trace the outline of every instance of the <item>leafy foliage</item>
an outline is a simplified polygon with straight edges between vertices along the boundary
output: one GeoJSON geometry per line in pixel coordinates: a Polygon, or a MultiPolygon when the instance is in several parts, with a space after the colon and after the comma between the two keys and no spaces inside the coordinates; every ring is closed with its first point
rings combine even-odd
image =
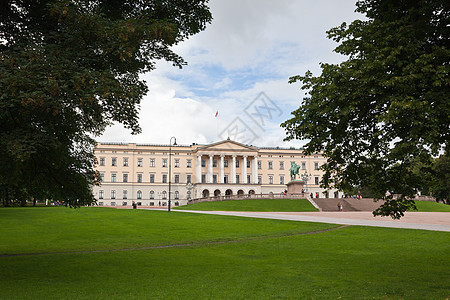
{"type": "Polygon", "coordinates": [[[444,202],[450,205],[450,156],[447,152],[445,154],[434,160],[432,165],[431,172],[429,187],[430,191],[436,199],[436,200],[440,202],[444,202]]]}
{"type": "Polygon", "coordinates": [[[387,202],[373,213],[380,215],[389,215],[394,218],[400,218],[407,209],[414,206],[414,202],[407,199],[413,195],[423,179],[412,168],[413,161],[419,160],[426,166],[431,165],[431,156],[436,156],[449,148],[450,125],[449,76],[450,67],[449,32],[450,2],[441,0],[419,1],[396,1],[362,0],[357,2],[357,11],[366,15],[368,20],[356,20],[349,25],[345,23],[328,31],[328,37],[339,43],[335,51],[349,58],[340,64],[321,64],[322,74],[316,78],[309,70],[304,76],[292,76],[289,83],[300,81],[308,92],[301,107],[292,113],[294,117],[282,124],[287,133],[287,139],[308,139],[305,149],[309,153],[323,151],[328,158],[327,164],[323,166],[325,173],[322,183],[326,187],[333,185],[343,190],[347,190],[354,186],[369,186],[377,198],[385,198],[386,191],[390,191],[387,202]],[[398,199],[392,199],[393,194],[401,195],[398,199]]]}
{"type": "Polygon", "coordinates": [[[98,181],[98,174],[94,173],[93,136],[98,135],[113,121],[117,121],[139,134],[138,115],[140,100],[148,91],[146,83],[138,78],[140,73],[153,70],[157,59],[166,60],[181,68],[186,62],[172,51],[170,47],[199,32],[212,20],[205,0],[170,1],[166,0],[143,1],[139,0],[118,1],[106,0],[87,1],[83,0],[7,0],[0,3],[0,195],[5,205],[12,199],[17,199],[19,189],[26,191],[21,197],[53,198],[66,201],[75,206],[94,201],[90,186],[98,181]]]}

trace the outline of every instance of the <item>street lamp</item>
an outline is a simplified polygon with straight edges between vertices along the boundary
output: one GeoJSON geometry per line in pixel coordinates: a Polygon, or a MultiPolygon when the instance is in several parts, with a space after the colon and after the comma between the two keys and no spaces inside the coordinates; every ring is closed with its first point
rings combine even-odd
{"type": "Polygon", "coordinates": [[[171,152],[172,142],[172,138],[174,141],[173,146],[176,146],[176,139],[175,137],[171,137],[170,139],[169,146],[169,191],[168,208],[168,212],[172,211],[171,210],[171,158],[172,154],[171,152]]]}
{"type": "Polygon", "coordinates": [[[189,181],[186,185],[186,188],[188,192],[187,193],[187,197],[188,203],[191,198],[191,191],[193,188],[193,184],[190,182],[189,181]]]}
{"type": "Polygon", "coordinates": [[[305,182],[305,192],[308,192],[307,183],[311,178],[311,174],[308,175],[307,171],[305,169],[305,173],[301,175],[302,180],[305,182]]]}

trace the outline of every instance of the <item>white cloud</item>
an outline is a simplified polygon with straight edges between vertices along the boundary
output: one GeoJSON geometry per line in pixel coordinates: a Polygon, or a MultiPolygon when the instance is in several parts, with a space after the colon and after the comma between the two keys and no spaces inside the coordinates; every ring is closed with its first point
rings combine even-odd
{"type": "Polygon", "coordinates": [[[341,62],[342,57],[332,52],[336,45],[333,41],[326,39],[326,31],[344,22],[349,22],[360,16],[354,13],[355,0],[319,0],[315,1],[265,0],[212,0],[210,4],[214,20],[205,31],[174,47],[175,51],[186,59],[189,65],[180,70],[165,62],[158,62],[156,71],[143,75],[151,91],[142,101],[140,119],[142,134],[133,136],[119,125],[109,128],[99,140],[110,141],[168,144],[171,136],[176,136],[178,142],[182,144],[214,142],[218,140],[221,131],[225,128],[237,117],[249,123],[243,110],[262,91],[282,109],[281,116],[268,120],[263,129],[259,129],[258,137],[253,144],[260,146],[299,146],[304,143],[300,141],[282,142],[285,134],[278,124],[290,118],[290,112],[298,108],[304,94],[300,89],[301,84],[288,84],[289,77],[311,70],[316,75],[320,73],[319,62],[341,62]],[[219,110],[219,118],[214,117],[216,110],[219,110]]]}

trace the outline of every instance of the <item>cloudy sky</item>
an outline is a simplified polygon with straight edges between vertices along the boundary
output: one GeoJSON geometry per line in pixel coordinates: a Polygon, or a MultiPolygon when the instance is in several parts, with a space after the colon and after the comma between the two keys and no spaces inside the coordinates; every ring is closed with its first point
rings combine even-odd
{"type": "Polygon", "coordinates": [[[338,63],[346,58],[332,52],[337,45],[326,37],[326,31],[344,22],[348,23],[363,16],[355,13],[355,0],[226,0],[209,0],[214,20],[207,29],[173,48],[189,63],[185,68],[179,69],[166,62],[159,62],[153,72],[143,75],[150,90],[141,103],[140,116],[141,134],[133,135],[119,124],[110,127],[97,140],[103,142],[124,142],[168,144],[171,136],[176,136],[178,144],[210,143],[229,138],[242,143],[260,146],[282,147],[303,145],[305,141],[294,141],[284,142],[285,133],[280,124],[291,117],[291,112],[299,107],[304,94],[300,89],[300,84],[288,84],[289,76],[303,74],[308,70],[319,76],[319,62],[338,63]]]}

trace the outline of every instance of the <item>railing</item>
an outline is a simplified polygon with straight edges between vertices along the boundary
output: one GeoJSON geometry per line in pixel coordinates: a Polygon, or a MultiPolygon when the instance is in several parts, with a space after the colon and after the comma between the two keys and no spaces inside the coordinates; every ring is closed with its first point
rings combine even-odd
{"type": "Polygon", "coordinates": [[[188,204],[198,203],[202,202],[221,201],[234,200],[257,199],[305,199],[306,197],[305,193],[291,194],[286,194],[282,193],[278,194],[272,193],[267,194],[240,194],[220,196],[213,196],[194,199],[188,200],[188,204]]]}

